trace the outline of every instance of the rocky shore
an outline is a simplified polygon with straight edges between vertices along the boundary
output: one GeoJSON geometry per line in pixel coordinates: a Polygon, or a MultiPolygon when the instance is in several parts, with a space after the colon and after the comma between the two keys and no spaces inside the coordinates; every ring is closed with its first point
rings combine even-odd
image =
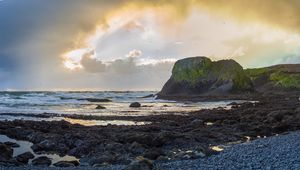
{"type": "Polygon", "coordinates": [[[205,158],[193,160],[176,161],[172,162],[164,163],[156,163],[155,169],[173,170],[204,169],[225,169],[238,170],[243,169],[247,170],[256,169],[270,169],[279,170],[286,169],[295,170],[300,169],[300,159],[299,155],[300,151],[300,131],[291,133],[267,138],[259,139],[253,141],[235,145],[227,146],[220,154],[205,158]]]}
{"type": "MultiPolygon", "coordinates": [[[[80,160],[80,163],[64,162],[55,165],[45,159],[37,162],[44,162],[43,166],[75,166],[98,167],[109,167],[112,165],[122,165],[130,169],[138,168],[147,169],[151,169],[156,162],[166,162],[180,160],[188,160],[200,158],[218,154],[219,152],[212,149],[212,146],[234,142],[243,142],[261,137],[267,137],[291,131],[300,130],[300,103],[298,94],[290,95],[257,96],[253,97],[259,102],[248,102],[241,104],[231,103],[231,109],[219,108],[208,110],[201,110],[194,112],[179,114],[173,114],[149,116],[126,117],[118,117],[118,120],[146,121],[152,123],[141,126],[118,126],[114,125],[102,126],[91,126],[89,127],[76,124],[71,124],[65,121],[26,121],[22,120],[8,121],[1,122],[0,127],[0,134],[5,135],[13,139],[29,141],[33,143],[32,150],[36,153],[55,153],[62,156],[67,155],[74,156],[80,160]]],[[[11,154],[12,147],[6,144],[1,144],[2,148],[7,151],[8,155],[1,155],[0,161],[2,166],[26,166],[28,163],[23,163],[11,154]]],[[[80,116],[80,119],[102,119],[107,120],[117,118],[115,117],[100,117],[99,116],[80,116]]],[[[76,114],[69,116],[76,119],[76,114]]]]}

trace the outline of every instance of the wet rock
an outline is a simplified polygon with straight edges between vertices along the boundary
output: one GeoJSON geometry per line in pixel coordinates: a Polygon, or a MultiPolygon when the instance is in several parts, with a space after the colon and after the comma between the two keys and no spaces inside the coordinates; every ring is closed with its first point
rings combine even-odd
{"type": "Polygon", "coordinates": [[[280,111],[273,111],[268,114],[268,117],[269,121],[272,121],[272,119],[279,122],[283,119],[285,115],[289,115],[288,114],[286,111],[282,111],[278,110],[280,111]]]}
{"type": "Polygon", "coordinates": [[[96,105],[98,106],[94,109],[106,109],[106,107],[100,105],[96,105]]]}
{"type": "Polygon", "coordinates": [[[179,159],[196,159],[200,158],[205,157],[205,154],[203,152],[199,151],[194,151],[191,150],[187,151],[182,151],[175,155],[176,158],[179,159]]]}
{"type": "Polygon", "coordinates": [[[156,96],[153,94],[149,94],[151,95],[147,95],[141,98],[152,98],[156,96]]]}
{"type": "Polygon", "coordinates": [[[141,104],[138,102],[134,102],[132,103],[131,103],[129,107],[133,107],[138,108],[136,107],[141,107],[141,104]]]}
{"type": "Polygon", "coordinates": [[[295,109],[296,113],[299,114],[300,114],[300,107],[299,107],[295,109]]]}
{"type": "Polygon", "coordinates": [[[160,150],[162,149],[156,148],[152,148],[150,149],[143,155],[144,157],[149,159],[152,160],[156,160],[159,156],[163,155],[162,151],[160,150]]]}
{"type": "Polygon", "coordinates": [[[103,155],[98,155],[98,156],[93,158],[90,160],[90,164],[93,166],[97,164],[99,165],[100,164],[111,164],[115,162],[116,160],[116,156],[110,153],[106,152],[106,153],[101,154],[103,155]]]}
{"type": "Polygon", "coordinates": [[[30,147],[34,150],[32,151],[38,152],[49,151],[53,151],[54,149],[58,151],[60,152],[58,153],[66,153],[69,149],[69,147],[62,143],[58,143],[59,139],[52,140],[48,139],[47,139],[37,144],[35,144],[32,146],[30,147]]]}
{"type": "Polygon", "coordinates": [[[129,146],[129,150],[134,153],[137,154],[142,154],[145,150],[145,148],[140,144],[136,142],[134,142],[129,146]]]}
{"type": "Polygon", "coordinates": [[[23,163],[19,162],[15,159],[10,159],[8,160],[0,160],[0,166],[9,167],[13,167],[25,165],[23,163]]]}
{"type": "Polygon", "coordinates": [[[112,100],[108,99],[104,99],[90,98],[86,98],[82,99],[76,99],[80,101],[85,100],[91,102],[112,102],[112,100]]]}
{"type": "Polygon", "coordinates": [[[125,166],[125,170],[152,170],[153,168],[153,162],[150,160],[141,156],[139,156],[126,167],[125,166]]]}
{"type": "Polygon", "coordinates": [[[40,156],[42,157],[39,157],[35,159],[32,161],[32,165],[39,166],[50,166],[51,164],[51,159],[45,156],[40,156]]]}
{"type": "Polygon", "coordinates": [[[195,126],[203,125],[203,120],[198,119],[194,119],[196,120],[191,121],[190,125],[195,126]]]}
{"type": "Polygon", "coordinates": [[[29,160],[34,158],[34,155],[30,152],[26,152],[22,154],[17,156],[16,159],[17,161],[22,163],[27,164],[29,160]]]}
{"type": "Polygon", "coordinates": [[[137,134],[131,134],[127,136],[125,136],[123,140],[126,142],[131,143],[136,142],[140,144],[151,146],[153,143],[152,144],[153,136],[149,134],[139,133],[135,133],[137,134]]]}
{"type": "Polygon", "coordinates": [[[227,105],[228,106],[238,105],[238,103],[236,102],[232,102],[227,105]]]}
{"type": "Polygon", "coordinates": [[[8,160],[12,158],[13,154],[13,148],[12,150],[11,146],[5,145],[7,144],[0,143],[0,160],[8,160]]]}
{"type": "Polygon", "coordinates": [[[79,166],[79,162],[77,161],[61,161],[59,162],[58,162],[54,164],[52,164],[56,167],[72,167],[79,166]]]}
{"type": "Polygon", "coordinates": [[[57,143],[52,140],[43,140],[43,141],[37,144],[35,144],[31,147],[35,152],[42,151],[46,151],[51,150],[51,149],[56,147],[57,143]]]}
{"type": "Polygon", "coordinates": [[[171,132],[161,132],[159,133],[158,133],[156,137],[152,140],[151,145],[154,146],[159,147],[163,145],[169,141],[172,137],[173,135],[172,136],[171,132]]]}
{"type": "Polygon", "coordinates": [[[17,148],[15,147],[20,147],[20,145],[16,143],[10,142],[4,142],[4,144],[9,146],[13,147],[17,148]]]}

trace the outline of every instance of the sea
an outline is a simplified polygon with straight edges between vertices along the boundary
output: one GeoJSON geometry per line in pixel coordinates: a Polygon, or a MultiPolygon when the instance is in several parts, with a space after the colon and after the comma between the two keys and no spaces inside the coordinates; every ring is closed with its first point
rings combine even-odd
{"type": "MultiPolygon", "coordinates": [[[[65,120],[75,124],[75,123],[88,126],[113,124],[118,125],[143,125],[151,122],[138,122],[114,120],[105,121],[101,120],[84,120],[67,118],[62,116],[56,116],[49,118],[43,118],[34,115],[46,114],[45,113],[66,115],[66,114],[102,116],[142,116],[168,114],[182,114],[203,109],[209,109],[221,107],[228,107],[227,105],[233,101],[199,102],[178,102],[170,100],[166,100],[156,99],[156,91],[75,91],[43,91],[39,92],[35,91],[33,92],[28,91],[24,92],[18,91],[2,91],[0,94],[0,121],[11,121],[17,119],[39,121],[44,121],[65,120]],[[93,102],[83,99],[89,99],[87,98],[98,99],[108,99],[112,102],[93,102]],[[133,102],[138,102],[142,104],[142,107],[138,108],[132,108],[128,106],[133,102]],[[95,109],[99,105],[103,106],[107,109],[95,109]]],[[[242,101],[235,101],[236,102],[244,102],[242,101]]]]}

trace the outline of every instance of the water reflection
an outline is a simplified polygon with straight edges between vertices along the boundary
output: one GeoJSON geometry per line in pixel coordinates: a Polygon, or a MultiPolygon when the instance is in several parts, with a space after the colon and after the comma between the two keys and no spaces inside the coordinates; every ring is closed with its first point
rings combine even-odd
{"type": "Polygon", "coordinates": [[[0,135],[0,141],[1,143],[8,142],[12,142],[17,144],[21,146],[13,148],[13,157],[15,157],[26,152],[31,152],[34,156],[34,158],[28,161],[30,165],[33,159],[43,156],[45,156],[51,159],[52,160],[52,164],[54,164],[61,161],[78,161],[80,160],[72,156],[66,155],[62,157],[56,154],[38,154],[34,153],[34,152],[31,147],[33,145],[31,142],[18,140],[12,139],[8,137],[5,135],[0,135]]]}
{"type": "Polygon", "coordinates": [[[93,126],[97,125],[106,126],[110,124],[111,125],[130,125],[128,126],[137,125],[142,125],[151,124],[151,122],[137,122],[133,121],[119,120],[108,120],[110,121],[104,120],[88,120],[76,119],[68,118],[64,118],[64,120],[70,122],[72,124],[78,124],[86,126],[93,126]]]}

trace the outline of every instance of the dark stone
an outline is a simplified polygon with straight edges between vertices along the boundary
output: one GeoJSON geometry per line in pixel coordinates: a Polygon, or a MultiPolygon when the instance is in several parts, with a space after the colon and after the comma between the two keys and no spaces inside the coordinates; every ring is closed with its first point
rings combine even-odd
{"type": "Polygon", "coordinates": [[[286,111],[282,111],[278,110],[280,111],[274,111],[268,114],[268,117],[274,119],[276,121],[280,122],[284,117],[284,116],[288,115],[288,112],[286,111]]]}
{"type": "Polygon", "coordinates": [[[45,156],[40,156],[42,157],[39,157],[35,159],[32,161],[32,165],[39,166],[50,166],[51,164],[51,159],[45,156]]]}
{"type": "Polygon", "coordinates": [[[155,138],[154,137],[151,143],[151,146],[160,147],[164,145],[166,143],[171,139],[172,139],[173,134],[172,136],[171,132],[161,132],[157,134],[155,138]]]}
{"type": "Polygon", "coordinates": [[[82,99],[76,99],[79,100],[85,100],[91,102],[112,102],[112,100],[108,99],[104,99],[90,98],[86,98],[82,99]]]}
{"type": "Polygon", "coordinates": [[[203,120],[198,119],[194,119],[196,120],[191,121],[190,125],[195,126],[203,125],[203,120]]]}
{"type": "Polygon", "coordinates": [[[141,104],[138,102],[133,102],[135,103],[131,103],[129,107],[137,107],[135,108],[140,107],[141,107],[141,104]]]}
{"type": "Polygon", "coordinates": [[[234,102],[232,102],[227,105],[227,106],[238,105],[238,103],[234,102]]]}
{"type": "Polygon", "coordinates": [[[54,164],[52,164],[56,167],[72,167],[79,166],[79,162],[77,161],[61,161],[59,162],[58,162],[54,164]]]}
{"type": "Polygon", "coordinates": [[[156,96],[153,94],[148,95],[141,98],[152,98],[156,96]]]}
{"type": "Polygon", "coordinates": [[[133,161],[126,167],[125,166],[125,170],[152,170],[153,168],[153,162],[150,160],[146,158],[139,156],[141,157],[138,157],[133,161]]]}
{"type": "Polygon", "coordinates": [[[13,154],[13,148],[12,150],[11,146],[5,145],[7,144],[0,143],[0,160],[8,160],[12,158],[13,154]]]}
{"type": "Polygon", "coordinates": [[[100,105],[96,105],[98,106],[94,109],[106,109],[106,107],[100,105]]]}
{"type": "Polygon", "coordinates": [[[103,155],[98,155],[98,156],[93,158],[90,160],[90,164],[94,166],[94,165],[107,163],[110,164],[114,163],[116,160],[116,156],[110,153],[106,152],[106,153],[101,154],[103,155]]]}
{"type": "Polygon", "coordinates": [[[150,149],[143,155],[144,157],[149,159],[152,160],[156,160],[159,156],[163,155],[162,151],[160,150],[162,149],[156,148],[152,148],[150,149]]]}
{"type": "Polygon", "coordinates": [[[12,147],[20,147],[20,145],[16,143],[10,142],[4,142],[4,144],[12,147]]]}
{"type": "Polygon", "coordinates": [[[145,148],[140,144],[136,142],[134,142],[129,146],[129,150],[133,153],[138,154],[142,154],[145,150],[145,148]]]}
{"type": "Polygon", "coordinates": [[[22,163],[27,164],[29,160],[34,158],[34,155],[30,152],[25,152],[25,153],[18,155],[16,158],[17,161],[22,163]]]}

